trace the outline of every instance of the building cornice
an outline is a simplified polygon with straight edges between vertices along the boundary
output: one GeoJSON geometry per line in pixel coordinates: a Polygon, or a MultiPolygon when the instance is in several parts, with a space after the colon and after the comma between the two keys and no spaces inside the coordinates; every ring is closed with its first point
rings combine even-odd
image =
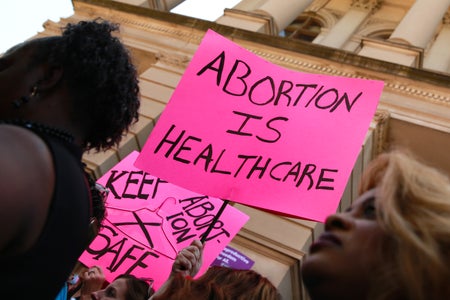
{"type": "MultiPolygon", "coordinates": [[[[343,64],[376,72],[384,73],[389,76],[396,76],[440,86],[447,88],[450,86],[450,75],[410,67],[375,59],[361,56],[342,50],[296,40],[249,31],[194,18],[176,14],[149,9],[118,2],[106,0],[72,0],[75,8],[77,7],[82,10],[82,4],[89,4],[136,15],[160,21],[191,28],[193,30],[181,30],[175,26],[169,27],[151,23],[140,18],[123,17],[120,21],[127,24],[155,31],[162,31],[167,35],[171,35],[189,42],[200,42],[204,32],[209,29],[211,29],[227,37],[232,40],[240,40],[262,45],[270,48],[276,45],[276,49],[283,50],[300,54],[333,61],[339,64],[343,64]]],[[[330,67],[324,67],[317,71],[334,73],[336,70],[328,70],[330,67]]],[[[271,59],[278,61],[284,61],[283,57],[275,57],[271,54],[271,59]]],[[[297,62],[308,68],[318,68],[313,66],[309,66],[307,62],[297,62]]],[[[260,52],[256,54],[268,57],[264,53],[260,52]]],[[[347,76],[352,74],[335,74],[341,76],[347,76]]]]}

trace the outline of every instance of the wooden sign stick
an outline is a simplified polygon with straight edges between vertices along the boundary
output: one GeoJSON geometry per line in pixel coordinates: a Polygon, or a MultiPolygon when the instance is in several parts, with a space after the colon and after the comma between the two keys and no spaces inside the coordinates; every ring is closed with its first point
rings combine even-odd
{"type": "Polygon", "coordinates": [[[223,200],[223,203],[216,215],[214,217],[211,223],[206,231],[203,235],[201,241],[201,242],[203,245],[206,240],[207,236],[209,235],[215,224],[218,220],[220,216],[221,215],[228,204],[229,202],[229,200],[223,200]]]}

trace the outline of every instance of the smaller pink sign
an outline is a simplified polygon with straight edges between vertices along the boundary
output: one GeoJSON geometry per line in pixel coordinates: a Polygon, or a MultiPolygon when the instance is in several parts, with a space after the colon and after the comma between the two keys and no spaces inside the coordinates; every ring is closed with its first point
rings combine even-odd
{"type": "MultiPolygon", "coordinates": [[[[154,282],[154,288],[158,289],[167,278],[177,254],[180,250],[189,245],[195,239],[201,240],[218,211],[223,204],[222,200],[194,193],[153,176],[134,167],[134,163],[139,153],[135,151],[124,159],[97,181],[110,190],[106,204],[107,210],[107,216],[102,228],[98,235],[78,260],[87,266],[98,265],[103,268],[107,281],[111,282],[119,275],[126,273],[135,275],[140,278],[152,278],[154,282]]],[[[207,237],[204,249],[203,265],[198,275],[204,273],[208,267],[248,220],[249,217],[232,206],[228,205],[207,237]]]]}

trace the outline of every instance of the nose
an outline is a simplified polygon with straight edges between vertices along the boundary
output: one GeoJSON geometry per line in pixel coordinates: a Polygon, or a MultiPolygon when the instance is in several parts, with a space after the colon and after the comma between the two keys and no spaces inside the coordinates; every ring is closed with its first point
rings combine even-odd
{"type": "Polygon", "coordinates": [[[347,214],[341,213],[337,213],[327,217],[325,223],[325,230],[329,231],[330,230],[334,229],[347,230],[351,229],[353,226],[353,221],[351,217],[347,214]]]}
{"type": "Polygon", "coordinates": [[[98,300],[102,299],[100,297],[100,293],[103,291],[99,290],[101,291],[96,291],[91,293],[91,299],[94,300],[98,300]]]}

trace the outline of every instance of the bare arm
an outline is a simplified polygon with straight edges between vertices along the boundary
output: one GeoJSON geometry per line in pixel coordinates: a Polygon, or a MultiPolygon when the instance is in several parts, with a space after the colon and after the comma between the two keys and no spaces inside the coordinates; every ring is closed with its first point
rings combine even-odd
{"type": "Polygon", "coordinates": [[[39,236],[44,226],[52,196],[55,178],[51,154],[45,142],[28,130],[16,126],[0,125],[0,157],[1,161],[0,176],[0,227],[2,231],[0,235],[0,256],[5,257],[14,253],[24,252],[34,244],[39,236]]]}

